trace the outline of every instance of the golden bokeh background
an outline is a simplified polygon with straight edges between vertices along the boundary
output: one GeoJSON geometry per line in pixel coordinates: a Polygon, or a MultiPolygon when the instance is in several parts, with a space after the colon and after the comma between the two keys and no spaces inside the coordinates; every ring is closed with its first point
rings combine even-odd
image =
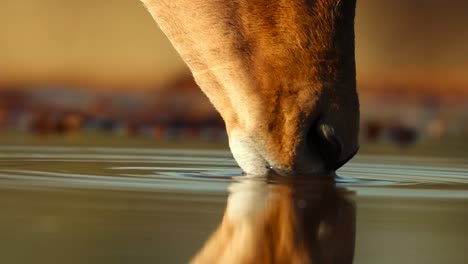
{"type": "MultiPolygon", "coordinates": [[[[154,88],[187,70],[175,51],[140,2],[136,0],[115,0],[111,1],[95,0],[1,0],[0,5],[0,80],[0,86],[9,88],[42,85],[56,85],[70,87],[79,87],[123,89],[141,89],[154,88]]],[[[417,0],[359,0],[357,5],[356,36],[357,45],[356,56],[359,83],[365,88],[367,83],[415,83],[427,86],[438,86],[437,90],[463,92],[468,90],[468,30],[467,1],[417,0]]]]}

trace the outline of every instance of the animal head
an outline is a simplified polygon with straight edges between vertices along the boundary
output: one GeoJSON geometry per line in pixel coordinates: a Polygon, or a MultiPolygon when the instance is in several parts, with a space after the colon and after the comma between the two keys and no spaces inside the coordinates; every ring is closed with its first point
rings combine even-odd
{"type": "Polygon", "coordinates": [[[354,49],[354,26],[355,0],[235,0],[231,1],[215,0],[143,0],[151,13],[192,71],[195,79],[225,120],[231,150],[235,159],[244,171],[250,174],[267,174],[272,171],[282,175],[305,174],[318,174],[337,169],[354,155],[358,148],[359,107],[356,89],[354,49]]]}
{"type": "Polygon", "coordinates": [[[269,183],[256,179],[246,179],[230,186],[230,193],[223,219],[217,229],[193,259],[192,263],[324,263],[335,263],[344,264],[353,262],[355,239],[355,206],[348,198],[351,193],[343,189],[337,188],[331,183],[321,181],[311,182],[269,183]]]}

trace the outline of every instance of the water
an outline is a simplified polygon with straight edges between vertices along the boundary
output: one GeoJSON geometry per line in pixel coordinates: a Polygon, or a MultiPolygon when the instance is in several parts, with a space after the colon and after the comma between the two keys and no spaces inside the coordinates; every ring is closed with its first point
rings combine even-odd
{"type": "Polygon", "coordinates": [[[245,257],[252,253],[271,252],[280,240],[291,249],[287,255],[290,259],[294,254],[304,261],[309,258],[321,263],[349,263],[354,252],[354,263],[465,263],[468,258],[468,163],[462,159],[425,158],[360,155],[337,172],[339,177],[337,185],[310,179],[295,180],[251,178],[243,176],[228,151],[184,149],[1,146],[0,151],[0,219],[0,263],[187,263],[194,255],[224,252],[230,259],[245,257]],[[230,235],[221,235],[228,230],[230,235]],[[281,231],[282,236],[274,236],[281,231]]]}

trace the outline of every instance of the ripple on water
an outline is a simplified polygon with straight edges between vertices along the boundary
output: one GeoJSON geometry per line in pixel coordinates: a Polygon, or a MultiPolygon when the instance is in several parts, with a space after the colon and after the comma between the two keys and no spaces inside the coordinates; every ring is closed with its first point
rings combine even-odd
{"type": "MultiPolygon", "coordinates": [[[[183,191],[225,192],[233,177],[242,175],[229,151],[219,150],[119,148],[91,147],[59,147],[4,146],[0,148],[0,183],[3,187],[26,188],[49,187],[68,187],[134,190],[183,191]]],[[[338,171],[338,184],[345,186],[356,186],[367,187],[435,184],[440,185],[468,185],[468,165],[462,159],[436,158],[419,158],[409,157],[359,155],[338,171]]]]}
{"type": "MultiPolygon", "coordinates": [[[[91,263],[133,261],[136,259],[154,263],[186,263],[222,221],[227,200],[237,199],[246,208],[258,208],[251,198],[267,201],[266,197],[288,197],[281,186],[268,185],[257,178],[238,182],[250,183],[245,195],[232,195],[242,173],[228,151],[185,149],[102,148],[94,147],[36,147],[0,146],[0,185],[1,233],[5,238],[0,263],[44,263],[67,263],[71,261],[91,263]],[[23,256],[28,261],[20,261],[23,256]]],[[[338,171],[338,184],[347,188],[335,188],[349,199],[350,211],[327,210],[321,213],[303,214],[314,216],[323,223],[332,215],[345,219],[345,223],[355,223],[355,227],[346,226],[355,230],[355,262],[360,263],[439,263],[464,263],[467,257],[464,248],[468,231],[466,227],[468,192],[468,165],[464,160],[454,159],[359,155],[338,171]],[[430,253],[421,255],[421,249],[430,253]],[[340,212],[353,212],[347,215],[340,212]]],[[[327,204],[314,181],[301,179],[299,188],[289,189],[298,194],[296,202],[301,211],[307,205],[301,197],[308,197],[327,204]]],[[[332,195],[330,204],[343,204],[334,202],[336,196],[332,195]]],[[[345,245],[339,240],[339,247],[345,245]]]]}

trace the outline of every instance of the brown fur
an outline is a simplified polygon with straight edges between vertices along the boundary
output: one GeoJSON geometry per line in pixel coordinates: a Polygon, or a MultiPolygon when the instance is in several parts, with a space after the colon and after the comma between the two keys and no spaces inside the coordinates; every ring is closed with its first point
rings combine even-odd
{"type": "Polygon", "coordinates": [[[300,264],[315,263],[325,264],[330,263],[339,264],[352,263],[354,254],[355,212],[354,205],[344,196],[348,194],[344,189],[337,189],[332,185],[321,182],[313,183],[314,188],[301,186],[303,184],[276,184],[251,186],[245,181],[233,185],[241,185],[232,190],[222,222],[215,232],[193,259],[191,263],[234,263],[238,264],[249,263],[296,263],[300,264]],[[244,195],[249,196],[250,192],[256,192],[255,200],[243,205],[248,208],[239,209],[239,201],[232,196],[244,195]]]}
{"type": "Polygon", "coordinates": [[[289,172],[300,172],[307,164],[320,159],[317,149],[306,148],[307,134],[318,120],[333,126],[337,134],[346,144],[341,158],[344,159],[356,151],[359,113],[355,82],[354,41],[354,0],[202,0],[143,0],[150,12],[191,69],[197,82],[223,117],[231,140],[231,147],[239,141],[246,142],[248,149],[234,156],[243,167],[243,152],[248,152],[265,159],[265,165],[289,172]]]}

